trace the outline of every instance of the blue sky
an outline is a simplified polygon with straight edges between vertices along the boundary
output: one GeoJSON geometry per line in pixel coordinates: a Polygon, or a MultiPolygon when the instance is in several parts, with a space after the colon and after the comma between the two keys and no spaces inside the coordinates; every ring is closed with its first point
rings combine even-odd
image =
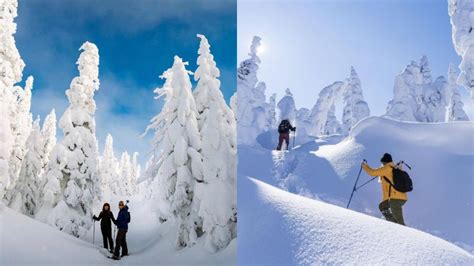
{"type": "MultiPolygon", "coordinates": [[[[154,100],[153,90],[164,83],[159,77],[165,69],[171,67],[174,55],[178,55],[190,64],[188,69],[194,71],[196,67],[197,51],[199,43],[196,33],[202,33],[208,37],[217,64],[221,71],[222,89],[227,101],[236,89],[236,2],[232,0],[226,1],[204,0],[169,1],[155,0],[132,1],[120,0],[97,1],[89,0],[50,0],[45,0],[19,1],[17,24],[16,44],[25,63],[24,78],[32,74],[35,78],[33,93],[32,111],[35,116],[39,114],[43,118],[54,107],[59,119],[68,104],[65,92],[74,76],[78,75],[76,62],[81,44],[86,41],[94,42],[99,47],[100,61],[100,76],[101,86],[95,97],[97,104],[96,120],[97,126],[97,135],[101,149],[108,131],[114,136],[115,151],[139,151],[142,162],[148,158],[150,135],[143,140],[138,137],[144,130],[151,118],[161,110],[161,102],[154,100]]],[[[58,130],[58,137],[62,137],[62,132],[58,130]]]]}
{"type": "MultiPolygon", "coordinates": [[[[394,78],[412,60],[418,60],[423,54],[427,55],[431,64],[433,76],[446,75],[448,64],[452,62],[458,65],[461,59],[455,52],[451,37],[451,28],[447,7],[447,0],[424,0],[334,1],[259,1],[239,0],[238,9],[238,62],[246,58],[253,35],[262,37],[264,48],[260,55],[262,61],[259,74],[259,79],[266,82],[268,95],[272,92],[278,92],[278,100],[284,93],[284,89],[289,87],[294,94],[297,107],[312,107],[316,101],[319,91],[325,86],[349,76],[350,66],[354,66],[360,77],[366,100],[369,104],[372,114],[379,115],[385,113],[387,102],[392,98],[394,78]]],[[[472,102],[467,100],[467,93],[463,92],[466,96],[465,104],[473,118],[472,102]]]]}

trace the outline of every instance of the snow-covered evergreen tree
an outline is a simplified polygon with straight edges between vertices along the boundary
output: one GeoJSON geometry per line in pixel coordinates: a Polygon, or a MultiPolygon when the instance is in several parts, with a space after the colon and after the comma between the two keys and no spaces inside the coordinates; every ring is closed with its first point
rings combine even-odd
{"type": "Polygon", "coordinates": [[[202,222],[202,229],[206,234],[206,246],[214,252],[227,246],[236,235],[236,128],[234,114],[227,105],[220,89],[219,70],[210,51],[210,46],[205,36],[197,35],[201,40],[198,52],[199,56],[197,60],[198,67],[193,78],[198,82],[194,94],[198,115],[198,127],[201,135],[202,145],[201,153],[203,161],[203,179],[196,184],[193,204],[202,222]]]}
{"type": "Polygon", "coordinates": [[[130,184],[131,182],[130,191],[131,195],[136,195],[134,194],[138,193],[138,188],[137,186],[139,177],[140,177],[141,168],[138,162],[138,158],[139,154],[138,152],[134,152],[132,156],[131,165],[131,177],[130,184]]]}
{"type": "Polygon", "coordinates": [[[423,55],[420,60],[420,74],[421,72],[422,82],[420,82],[424,85],[429,84],[433,82],[432,78],[431,69],[428,58],[426,55],[423,55]]]}
{"type": "Polygon", "coordinates": [[[343,93],[343,105],[342,130],[344,134],[348,134],[352,127],[358,122],[364,118],[370,116],[370,110],[368,106],[367,102],[364,101],[363,93],[360,80],[354,68],[351,65],[351,71],[350,78],[346,82],[346,86],[343,93]]]}
{"type": "Polygon", "coordinates": [[[291,92],[289,88],[288,87],[285,91],[285,96],[278,102],[277,106],[279,110],[279,119],[278,123],[283,120],[286,119],[290,121],[290,123],[295,124],[296,120],[296,109],[295,102],[293,98],[293,94],[291,92]]]}
{"type": "Polygon", "coordinates": [[[119,179],[121,184],[120,195],[127,195],[127,196],[131,195],[131,185],[132,187],[131,181],[132,177],[131,176],[131,161],[129,153],[126,151],[122,153],[120,162],[119,173],[119,179]]]}
{"type": "Polygon", "coordinates": [[[422,78],[419,65],[413,61],[408,65],[406,66],[402,73],[396,76],[393,92],[394,92],[393,100],[389,102],[386,115],[394,119],[402,121],[417,121],[416,113],[419,105],[419,99],[421,94],[422,88],[421,84],[422,78]]]}
{"type": "Polygon", "coordinates": [[[443,76],[439,76],[433,83],[426,84],[423,88],[423,92],[421,96],[421,103],[417,112],[417,120],[421,122],[446,122],[446,107],[448,106],[450,98],[448,90],[448,84],[446,80],[443,76]]]}
{"type": "Polygon", "coordinates": [[[305,138],[307,137],[312,128],[311,115],[311,111],[307,108],[299,108],[296,114],[296,121],[295,125],[297,128],[297,135],[298,139],[305,138]]]}
{"type": "Polygon", "coordinates": [[[261,45],[261,38],[256,35],[253,39],[250,49],[249,58],[240,63],[240,65],[237,71],[238,76],[237,81],[237,97],[238,106],[236,116],[237,117],[238,143],[248,145],[255,145],[257,136],[261,133],[267,130],[270,126],[267,119],[270,106],[266,103],[265,94],[266,84],[258,81],[257,73],[260,63],[260,59],[257,54],[257,50],[261,45]]]}
{"type": "Polygon", "coordinates": [[[435,122],[441,122],[445,121],[445,117],[446,107],[449,103],[449,93],[445,77],[439,77],[433,82],[429,63],[427,57],[423,56],[420,60],[419,64],[413,61],[395,78],[394,93],[393,99],[389,102],[386,115],[394,119],[402,121],[435,122]]]}
{"type": "Polygon", "coordinates": [[[335,105],[333,102],[333,104],[330,108],[327,113],[327,118],[326,122],[324,126],[323,133],[322,135],[330,135],[337,134],[341,133],[342,129],[341,123],[337,120],[337,118],[335,114],[335,105]]]}
{"type": "Polygon", "coordinates": [[[202,164],[202,158],[199,152],[201,148],[201,142],[196,119],[196,105],[192,94],[189,73],[185,68],[186,63],[179,57],[175,55],[173,66],[161,75],[165,80],[164,86],[155,90],[159,97],[165,96],[165,102],[161,112],[153,118],[147,130],[151,129],[155,130],[153,141],[153,148],[159,151],[161,156],[157,166],[157,174],[153,179],[152,184],[157,202],[159,218],[165,220],[175,217],[178,227],[177,246],[182,247],[187,246],[194,242],[197,237],[196,227],[198,223],[196,215],[190,215],[194,191],[195,180],[203,181],[202,164]]]}
{"type": "Polygon", "coordinates": [[[268,116],[267,120],[268,120],[269,129],[272,129],[276,127],[277,126],[276,115],[276,93],[274,93],[270,96],[268,105],[269,107],[268,112],[268,116]]]}
{"type": "MultiPolygon", "coordinates": [[[[10,168],[11,186],[15,186],[16,181],[18,178],[24,156],[26,152],[26,141],[30,133],[32,125],[32,114],[30,113],[31,103],[31,91],[33,84],[33,78],[31,76],[27,78],[24,90],[18,86],[14,86],[14,94],[16,101],[10,112],[11,118],[11,126],[14,139],[11,158],[9,164],[10,168]]],[[[7,192],[7,197],[10,201],[13,195],[7,192]]]]}
{"type": "Polygon", "coordinates": [[[311,111],[310,119],[313,125],[309,134],[313,136],[318,136],[330,134],[339,133],[340,129],[341,129],[339,121],[337,121],[335,114],[335,101],[342,96],[341,94],[345,86],[345,82],[337,81],[330,85],[325,87],[320,91],[318,99],[316,103],[313,107],[311,111]]]}
{"type": "Polygon", "coordinates": [[[95,120],[94,115],[96,106],[93,98],[95,91],[99,89],[99,56],[97,47],[89,42],[85,42],[80,48],[81,53],[77,62],[80,75],[73,79],[70,87],[66,92],[70,104],[60,119],[59,126],[64,131],[64,137],[53,150],[50,162],[45,176],[46,182],[43,192],[43,205],[37,217],[58,228],[77,237],[85,236],[92,224],[91,217],[91,210],[95,201],[100,198],[100,181],[97,174],[98,162],[98,156],[97,141],[95,135],[95,120]]]}
{"type": "Polygon", "coordinates": [[[26,145],[28,148],[26,153],[23,159],[19,177],[13,190],[12,199],[10,203],[11,208],[19,211],[24,214],[32,216],[34,215],[37,207],[41,183],[40,177],[43,169],[43,137],[40,130],[39,116],[34,122],[30,135],[27,140],[26,145]]]}
{"type": "Polygon", "coordinates": [[[239,93],[235,92],[233,92],[235,93],[231,96],[230,101],[231,110],[233,111],[235,119],[237,120],[237,118],[235,114],[237,114],[237,96],[238,98],[237,94],[239,93]]]}
{"type": "MultiPolygon", "coordinates": [[[[20,164],[17,157],[13,158],[13,154],[17,154],[16,145],[19,143],[18,130],[12,126],[16,123],[14,114],[18,111],[18,107],[15,94],[18,88],[14,85],[21,81],[25,64],[21,58],[15,44],[15,40],[13,36],[16,31],[16,24],[14,20],[17,15],[17,9],[18,5],[17,0],[4,0],[0,2],[0,84],[0,176],[0,200],[4,198],[5,193],[8,188],[13,187],[20,164]],[[15,172],[15,177],[10,174],[15,172]],[[9,165],[13,161],[15,165],[9,165]]],[[[29,132],[24,133],[29,135],[29,132]]]]}
{"type": "Polygon", "coordinates": [[[463,58],[459,67],[461,71],[457,83],[465,87],[471,94],[471,98],[474,98],[474,23],[474,1],[470,0],[448,0],[448,12],[451,18],[452,32],[452,37],[455,49],[458,55],[459,55],[463,58]]]}
{"type": "Polygon", "coordinates": [[[109,134],[108,134],[105,142],[103,154],[100,160],[100,168],[101,186],[102,194],[104,198],[108,198],[111,194],[122,195],[121,190],[123,186],[121,181],[119,178],[119,163],[114,153],[113,144],[113,137],[109,134]]]}
{"type": "Polygon", "coordinates": [[[468,121],[469,119],[463,108],[464,106],[459,90],[459,84],[458,86],[457,81],[459,74],[459,72],[456,67],[450,63],[448,71],[448,83],[449,91],[451,96],[450,98],[447,117],[447,121],[468,121]]]}
{"type": "Polygon", "coordinates": [[[41,154],[43,164],[43,168],[44,168],[48,165],[50,156],[52,151],[55,146],[57,141],[56,138],[56,133],[57,129],[56,124],[56,116],[55,111],[53,108],[50,113],[46,116],[41,132],[43,137],[44,143],[43,141],[42,156],[41,154]]]}

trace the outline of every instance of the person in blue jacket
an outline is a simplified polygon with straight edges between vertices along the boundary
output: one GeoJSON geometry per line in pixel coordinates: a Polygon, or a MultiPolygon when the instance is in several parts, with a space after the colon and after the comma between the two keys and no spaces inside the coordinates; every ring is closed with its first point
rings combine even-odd
{"type": "Polygon", "coordinates": [[[126,240],[126,236],[128,229],[128,223],[130,223],[130,214],[128,210],[128,206],[123,203],[125,202],[121,201],[119,203],[119,208],[120,210],[114,223],[117,226],[118,230],[116,238],[116,242],[114,254],[112,258],[116,260],[120,259],[119,255],[120,249],[121,248],[122,248],[122,252],[121,257],[127,256],[128,254],[128,249],[126,240]]]}

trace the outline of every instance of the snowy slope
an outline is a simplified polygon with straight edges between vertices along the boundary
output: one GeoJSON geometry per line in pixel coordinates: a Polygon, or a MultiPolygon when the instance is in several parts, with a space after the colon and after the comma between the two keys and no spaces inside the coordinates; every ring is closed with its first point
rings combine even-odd
{"type": "MultiPolygon", "coordinates": [[[[130,256],[124,258],[118,262],[106,258],[99,250],[102,245],[102,238],[100,234],[100,224],[96,223],[95,245],[92,244],[92,231],[90,231],[86,242],[59,231],[55,228],[16,212],[6,207],[1,207],[0,212],[0,265],[22,265],[29,264],[52,265],[126,265],[130,264],[147,265],[233,265],[236,259],[236,239],[228,247],[219,253],[211,253],[203,248],[204,243],[197,243],[196,247],[176,250],[175,243],[176,228],[166,223],[159,225],[157,221],[156,214],[150,211],[152,202],[145,200],[141,197],[131,197],[129,204],[132,220],[130,224],[127,239],[130,256]]],[[[112,210],[116,216],[118,198],[111,201],[112,210]]]]}
{"type": "Polygon", "coordinates": [[[98,253],[97,249],[90,243],[85,242],[65,233],[60,232],[56,229],[50,226],[37,221],[3,206],[0,206],[0,265],[39,264],[51,265],[67,263],[76,264],[80,263],[89,264],[103,264],[108,260],[98,253]]]}
{"type": "MultiPolygon", "coordinates": [[[[243,146],[239,146],[239,175],[256,177],[265,182],[295,193],[345,207],[353,186],[362,158],[367,159],[372,167],[380,166],[379,159],[384,152],[391,153],[395,161],[404,160],[414,168],[409,172],[414,182],[414,191],[408,194],[409,200],[404,207],[406,225],[441,237],[471,252],[474,245],[473,181],[474,171],[474,122],[438,123],[420,123],[400,122],[378,117],[370,117],[357,124],[349,137],[341,141],[335,136],[304,143],[297,143],[297,147],[289,152],[280,152],[243,146]]],[[[378,217],[382,217],[377,207],[381,199],[380,184],[374,181],[356,192],[351,204],[351,209],[378,217]]],[[[358,184],[370,179],[364,172],[358,184]]]]}
{"type": "Polygon", "coordinates": [[[239,246],[238,263],[245,265],[257,264],[266,265],[350,264],[368,264],[379,265],[383,264],[434,265],[448,264],[453,265],[474,265],[474,257],[462,249],[441,239],[420,231],[388,222],[349,210],[289,193],[273,187],[260,181],[242,176],[239,180],[239,191],[238,195],[239,203],[239,246]]]}

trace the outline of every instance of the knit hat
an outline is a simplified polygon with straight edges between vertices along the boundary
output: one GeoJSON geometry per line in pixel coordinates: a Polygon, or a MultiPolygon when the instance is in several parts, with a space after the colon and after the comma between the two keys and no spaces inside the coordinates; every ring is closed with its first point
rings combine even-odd
{"type": "Polygon", "coordinates": [[[383,163],[386,163],[393,162],[392,157],[389,153],[385,153],[381,159],[379,160],[383,163]]]}

